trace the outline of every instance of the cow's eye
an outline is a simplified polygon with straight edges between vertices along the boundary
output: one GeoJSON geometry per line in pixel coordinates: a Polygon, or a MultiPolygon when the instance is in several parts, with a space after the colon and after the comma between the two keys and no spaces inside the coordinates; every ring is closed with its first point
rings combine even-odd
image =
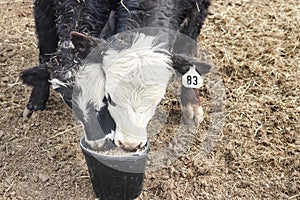
{"type": "Polygon", "coordinates": [[[112,106],[116,106],[115,102],[112,100],[109,94],[107,94],[107,99],[108,103],[112,106]]]}

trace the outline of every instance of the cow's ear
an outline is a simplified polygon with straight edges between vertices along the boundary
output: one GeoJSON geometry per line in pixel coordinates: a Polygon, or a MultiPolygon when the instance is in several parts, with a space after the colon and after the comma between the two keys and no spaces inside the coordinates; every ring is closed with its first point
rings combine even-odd
{"type": "Polygon", "coordinates": [[[78,52],[81,57],[85,59],[92,50],[94,48],[100,44],[101,42],[102,41],[98,39],[87,35],[76,32],[72,31],[74,32],[71,32],[71,40],[75,48],[78,52]]]}
{"type": "Polygon", "coordinates": [[[196,58],[190,56],[186,54],[173,54],[172,56],[173,68],[183,75],[184,74],[191,68],[189,67],[195,66],[198,73],[202,74],[201,75],[205,74],[209,72],[212,66],[208,63],[201,61],[196,58]]]}

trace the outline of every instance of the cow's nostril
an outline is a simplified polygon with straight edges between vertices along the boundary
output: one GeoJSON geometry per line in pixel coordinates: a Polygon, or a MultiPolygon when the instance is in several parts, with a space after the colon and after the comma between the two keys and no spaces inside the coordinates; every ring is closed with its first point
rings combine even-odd
{"type": "Polygon", "coordinates": [[[123,149],[125,149],[125,147],[119,139],[116,144],[118,146],[123,149]]]}

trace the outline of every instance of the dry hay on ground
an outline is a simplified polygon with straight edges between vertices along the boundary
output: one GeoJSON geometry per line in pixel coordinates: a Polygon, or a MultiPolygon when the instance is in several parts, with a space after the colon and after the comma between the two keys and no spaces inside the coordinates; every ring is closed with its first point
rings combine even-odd
{"type": "MultiPolygon", "coordinates": [[[[278,0],[268,1],[238,0],[217,1],[213,0],[211,9],[198,42],[211,56],[224,81],[227,101],[226,116],[221,134],[208,155],[199,157],[202,147],[202,141],[195,139],[186,153],[169,166],[157,171],[146,171],[145,185],[140,199],[300,199],[300,138],[299,134],[300,126],[300,83],[299,79],[300,75],[300,2],[296,0],[288,1],[278,0]]],[[[46,111],[37,113],[29,120],[22,120],[21,114],[30,92],[29,88],[21,84],[18,75],[20,70],[37,64],[37,52],[32,13],[32,1],[26,0],[7,1],[2,0],[0,15],[0,62],[1,66],[0,83],[1,124],[0,129],[0,199],[94,199],[83,156],[78,143],[80,135],[71,113],[56,94],[52,94],[46,111]]],[[[204,131],[209,124],[209,115],[199,128],[204,131]]],[[[203,100],[207,99],[207,91],[202,88],[203,100]]],[[[211,109],[207,105],[205,112],[210,114],[211,109]]],[[[197,137],[202,135],[199,130],[197,137]]]]}

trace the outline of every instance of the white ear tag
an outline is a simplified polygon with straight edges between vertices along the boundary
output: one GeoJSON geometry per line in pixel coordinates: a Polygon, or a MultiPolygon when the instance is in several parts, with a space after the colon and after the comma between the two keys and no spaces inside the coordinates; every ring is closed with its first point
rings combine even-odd
{"type": "Polygon", "coordinates": [[[188,88],[200,88],[203,84],[203,80],[201,76],[196,70],[195,66],[194,66],[190,68],[188,72],[185,73],[182,77],[182,85],[188,88]]]}

